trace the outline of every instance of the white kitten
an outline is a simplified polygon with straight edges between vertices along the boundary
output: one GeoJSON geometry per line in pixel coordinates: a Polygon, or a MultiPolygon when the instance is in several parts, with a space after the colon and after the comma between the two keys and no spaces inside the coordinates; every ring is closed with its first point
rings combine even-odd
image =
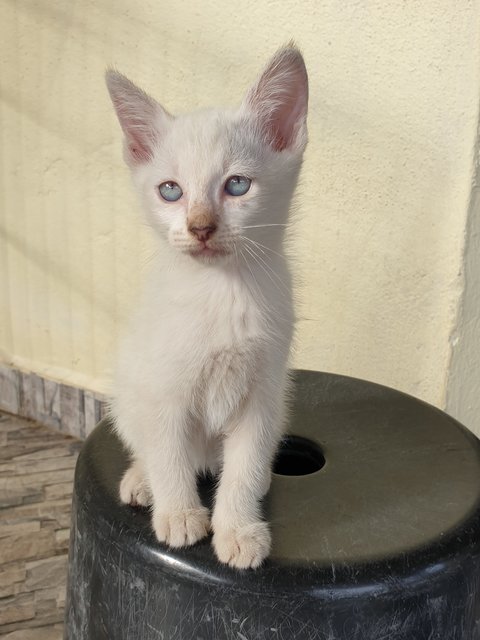
{"type": "Polygon", "coordinates": [[[117,71],[107,72],[107,85],[125,137],[124,154],[149,222],[157,233],[163,259],[156,263],[120,354],[114,390],[113,411],[118,432],[132,452],[134,462],[121,481],[120,494],[123,503],[152,504],[153,526],[158,539],[173,547],[192,545],[210,530],[209,514],[197,497],[196,474],[205,469],[221,472],[211,523],[214,549],[220,561],[239,568],[258,567],[270,550],[270,530],[261,517],[259,501],[269,488],[272,461],[284,428],[288,380],[287,367],[293,324],[290,276],[282,246],[291,201],[307,140],[306,123],[308,83],[302,55],[291,45],[276,54],[237,110],[212,109],[174,117],[117,71]]]}

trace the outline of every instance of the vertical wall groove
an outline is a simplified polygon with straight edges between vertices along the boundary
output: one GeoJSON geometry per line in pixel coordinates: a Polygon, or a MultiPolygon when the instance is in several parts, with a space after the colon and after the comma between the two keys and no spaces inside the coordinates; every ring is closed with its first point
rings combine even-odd
{"type": "Polygon", "coordinates": [[[464,286],[455,327],[450,338],[451,348],[451,360],[448,375],[446,410],[480,436],[480,103],[479,101],[478,116],[478,128],[476,144],[474,148],[474,171],[468,217],[466,229],[463,274],[464,286]]]}

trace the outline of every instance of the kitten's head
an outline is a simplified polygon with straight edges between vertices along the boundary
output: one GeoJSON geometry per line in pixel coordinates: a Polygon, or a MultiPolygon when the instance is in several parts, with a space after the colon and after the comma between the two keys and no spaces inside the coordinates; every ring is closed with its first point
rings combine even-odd
{"type": "MultiPolygon", "coordinates": [[[[268,238],[278,241],[282,235],[307,139],[306,121],[308,97],[308,80],[303,58],[296,47],[290,46],[278,51],[236,110],[212,109],[174,117],[157,102],[116,71],[107,71],[107,85],[125,137],[124,156],[141,197],[150,223],[176,249],[195,258],[215,263],[238,255],[237,248],[268,229],[268,238]]],[[[262,240],[268,243],[266,235],[262,234],[262,240]]]]}

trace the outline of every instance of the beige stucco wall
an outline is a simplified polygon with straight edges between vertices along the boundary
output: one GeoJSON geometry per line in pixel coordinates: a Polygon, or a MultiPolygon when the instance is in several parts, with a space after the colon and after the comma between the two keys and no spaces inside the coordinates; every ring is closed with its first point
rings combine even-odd
{"type": "Polygon", "coordinates": [[[119,130],[103,84],[103,69],[112,63],[159,98],[173,112],[207,105],[236,103],[270,54],[293,36],[304,51],[311,80],[310,140],[299,197],[299,219],[295,231],[295,267],[301,278],[296,365],[351,374],[393,385],[442,406],[445,398],[452,335],[463,285],[462,262],[479,95],[480,3],[466,0],[378,0],[342,2],[335,0],[217,2],[97,0],[4,0],[0,6],[1,89],[0,252],[0,360],[97,390],[104,389],[120,325],[153,249],[137,217],[137,207],[121,157],[119,130]]]}

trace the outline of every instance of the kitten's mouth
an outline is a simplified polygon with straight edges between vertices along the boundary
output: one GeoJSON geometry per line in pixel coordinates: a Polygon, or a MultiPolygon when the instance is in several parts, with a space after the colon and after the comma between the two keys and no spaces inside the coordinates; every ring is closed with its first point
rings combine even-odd
{"type": "Polygon", "coordinates": [[[227,255],[228,253],[224,248],[210,247],[205,244],[205,245],[198,247],[193,248],[189,250],[190,256],[197,257],[214,258],[227,255]]]}

